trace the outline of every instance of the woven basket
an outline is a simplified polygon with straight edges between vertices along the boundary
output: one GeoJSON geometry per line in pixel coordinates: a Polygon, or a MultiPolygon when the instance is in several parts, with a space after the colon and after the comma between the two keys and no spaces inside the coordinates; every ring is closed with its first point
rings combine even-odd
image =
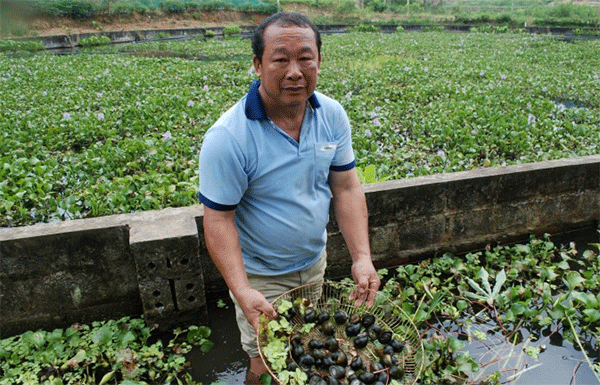
{"type": "MultiPolygon", "coordinates": [[[[391,330],[395,338],[403,342],[404,348],[402,352],[395,354],[405,373],[405,377],[398,382],[402,384],[414,384],[418,380],[424,364],[424,348],[417,329],[408,315],[395,303],[380,293],[376,293],[375,304],[368,310],[364,304],[358,307],[348,299],[351,292],[356,289],[356,285],[336,282],[320,282],[298,287],[283,294],[273,301],[273,306],[278,306],[282,301],[286,300],[293,303],[296,299],[301,298],[315,308],[319,313],[325,311],[332,315],[340,309],[346,311],[350,317],[354,314],[363,315],[368,312],[373,315],[377,323],[384,329],[391,330]]],[[[351,356],[359,355],[365,363],[379,360],[376,354],[376,350],[384,346],[371,340],[365,349],[354,349],[351,341],[346,337],[345,326],[333,324],[336,326],[334,335],[339,342],[341,348],[351,356]]],[[[268,342],[268,332],[262,323],[257,336],[259,352],[268,369],[271,376],[281,385],[277,374],[272,368],[262,351],[268,342]]],[[[314,327],[310,332],[302,334],[302,342],[305,346],[312,339],[324,342],[328,337],[324,335],[318,327],[314,327]]],[[[298,334],[304,323],[302,316],[298,313],[290,320],[291,330],[288,337],[298,334]]]]}

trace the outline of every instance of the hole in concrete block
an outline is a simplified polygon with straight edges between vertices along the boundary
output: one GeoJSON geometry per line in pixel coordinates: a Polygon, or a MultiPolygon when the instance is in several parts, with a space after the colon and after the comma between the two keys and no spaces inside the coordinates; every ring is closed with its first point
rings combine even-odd
{"type": "Polygon", "coordinates": [[[193,283],[189,283],[186,285],[186,289],[188,290],[192,290],[194,288],[194,284],[193,283]]]}
{"type": "Polygon", "coordinates": [[[188,296],[188,300],[190,303],[195,301],[195,297],[194,296],[190,296],[189,298],[188,296]]]}
{"type": "Polygon", "coordinates": [[[158,302],[155,304],[155,308],[159,310],[163,308],[164,308],[164,304],[162,302],[158,302]]]}
{"type": "Polygon", "coordinates": [[[153,269],[157,266],[153,263],[151,261],[148,265],[148,268],[152,270],[153,269]]]}
{"type": "Polygon", "coordinates": [[[180,263],[181,265],[185,265],[189,263],[189,259],[185,258],[183,259],[182,259],[180,263]]]}
{"type": "Polygon", "coordinates": [[[153,294],[155,297],[159,297],[161,293],[160,291],[156,290],[153,292],[153,294]]]}

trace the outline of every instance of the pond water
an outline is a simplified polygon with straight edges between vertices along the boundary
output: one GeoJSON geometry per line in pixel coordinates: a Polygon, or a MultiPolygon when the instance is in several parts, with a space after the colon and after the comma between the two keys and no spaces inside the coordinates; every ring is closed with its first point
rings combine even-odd
{"type": "MultiPolygon", "coordinates": [[[[493,331],[493,322],[488,325],[484,323],[479,327],[490,336],[484,343],[474,341],[468,342],[466,347],[479,364],[488,363],[484,375],[500,370],[520,369],[510,383],[520,385],[540,384],[549,385],[597,385],[598,382],[581,351],[568,342],[562,342],[562,329],[554,330],[548,328],[531,332],[522,327],[518,332],[520,343],[514,345],[505,341],[500,334],[493,331]],[[545,344],[546,348],[536,360],[522,351],[532,342],[527,342],[532,332],[536,338],[535,345],[545,344]]],[[[195,349],[187,356],[191,363],[191,373],[195,381],[199,381],[206,385],[221,383],[229,385],[243,384],[248,363],[248,357],[241,348],[239,340],[240,336],[235,319],[234,307],[227,292],[209,299],[209,315],[212,334],[210,339],[216,344],[210,352],[203,353],[195,349]]],[[[599,235],[594,227],[550,239],[557,245],[566,244],[572,241],[576,242],[578,251],[582,252],[588,244],[600,242],[599,235]]],[[[585,348],[591,361],[600,362],[600,352],[585,348]]],[[[448,330],[450,334],[456,331],[448,330]]],[[[441,329],[446,326],[438,325],[441,329]]]]}

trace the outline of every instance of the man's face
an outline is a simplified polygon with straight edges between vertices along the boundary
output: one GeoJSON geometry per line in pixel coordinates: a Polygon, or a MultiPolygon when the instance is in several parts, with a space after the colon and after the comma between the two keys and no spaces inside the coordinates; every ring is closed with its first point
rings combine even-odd
{"type": "Polygon", "coordinates": [[[275,24],[266,28],[264,35],[264,50],[262,62],[255,56],[253,62],[256,71],[261,80],[262,95],[266,104],[282,107],[299,105],[305,102],[313,93],[316,87],[321,61],[321,57],[318,52],[315,33],[311,28],[295,27],[297,26],[284,27],[275,24]]]}

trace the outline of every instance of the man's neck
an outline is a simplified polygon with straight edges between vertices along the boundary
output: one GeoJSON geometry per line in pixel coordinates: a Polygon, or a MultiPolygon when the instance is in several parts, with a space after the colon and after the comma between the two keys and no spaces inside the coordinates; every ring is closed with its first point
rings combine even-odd
{"type": "Polygon", "coordinates": [[[298,142],[299,142],[300,135],[303,119],[306,111],[308,100],[296,105],[286,105],[284,106],[273,103],[269,99],[268,97],[260,87],[259,91],[267,117],[272,121],[280,128],[298,142]]]}

